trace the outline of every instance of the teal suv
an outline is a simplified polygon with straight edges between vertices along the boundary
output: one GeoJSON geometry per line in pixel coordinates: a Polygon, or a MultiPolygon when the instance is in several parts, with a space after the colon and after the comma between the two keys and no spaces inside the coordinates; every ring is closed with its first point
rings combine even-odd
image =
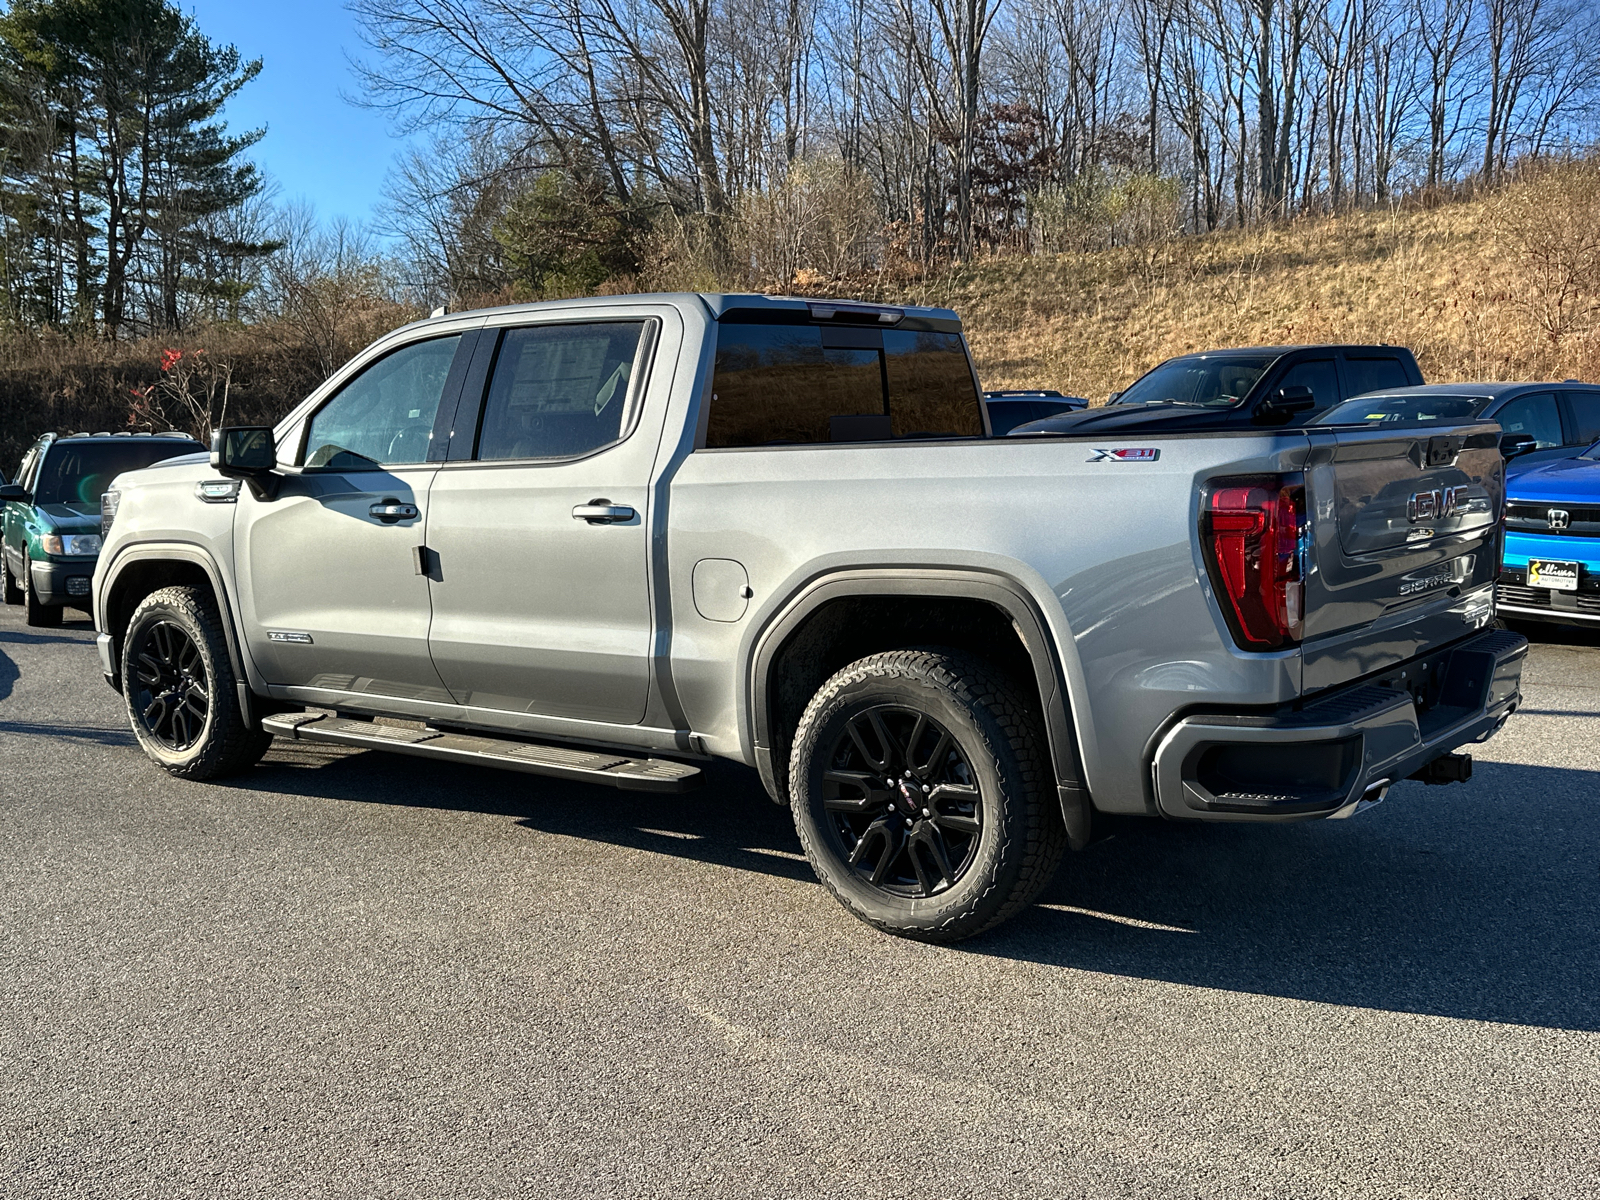
{"type": "Polygon", "coordinates": [[[182,434],[45,434],[24,454],[14,482],[0,485],[0,582],[6,604],[25,604],[28,625],[51,626],[59,624],[66,606],[92,611],[91,581],[101,546],[101,497],[116,476],[174,457],[203,451],[201,444],[182,434]]]}

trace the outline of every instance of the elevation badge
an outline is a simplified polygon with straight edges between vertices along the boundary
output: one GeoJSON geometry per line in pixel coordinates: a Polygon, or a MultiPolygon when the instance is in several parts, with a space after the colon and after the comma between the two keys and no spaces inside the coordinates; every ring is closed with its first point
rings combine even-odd
{"type": "Polygon", "coordinates": [[[1159,459],[1160,452],[1159,448],[1146,447],[1142,448],[1093,449],[1087,462],[1153,462],[1159,459]]]}

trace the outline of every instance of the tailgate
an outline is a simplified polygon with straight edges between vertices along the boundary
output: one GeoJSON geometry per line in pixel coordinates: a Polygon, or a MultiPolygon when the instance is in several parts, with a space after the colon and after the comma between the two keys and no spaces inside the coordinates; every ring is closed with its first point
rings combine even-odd
{"type": "Polygon", "coordinates": [[[1504,478],[1496,425],[1487,423],[1434,430],[1314,429],[1307,471],[1312,567],[1306,582],[1303,690],[1312,692],[1365,676],[1459,638],[1488,623],[1487,600],[1499,567],[1504,478]]]}

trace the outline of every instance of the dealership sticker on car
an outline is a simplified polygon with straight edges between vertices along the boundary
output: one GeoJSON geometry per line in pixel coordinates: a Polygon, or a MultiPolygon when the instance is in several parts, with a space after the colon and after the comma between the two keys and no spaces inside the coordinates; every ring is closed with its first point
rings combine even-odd
{"type": "Polygon", "coordinates": [[[1579,566],[1577,562],[1530,558],[1527,571],[1527,586],[1560,591],[1578,591],[1579,566]]]}

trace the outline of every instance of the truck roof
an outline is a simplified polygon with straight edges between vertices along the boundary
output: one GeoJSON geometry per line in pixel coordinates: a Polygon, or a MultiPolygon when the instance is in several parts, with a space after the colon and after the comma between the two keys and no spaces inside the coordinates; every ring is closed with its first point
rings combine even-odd
{"type": "Polygon", "coordinates": [[[844,298],[776,296],[754,293],[656,293],[584,297],[565,300],[532,302],[450,312],[436,311],[432,317],[404,326],[408,331],[435,321],[446,321],[471,313],[490,317],[525,313],[532,316],[548,311],[613,305],[634,302],[670,303],[679,306],[704,307],[717,321],[732,313],[749,314],[761,313],[805,315],[811,319],[872,320],[880,313],[900,313],[900,319],[881,323],[905,325],[906,319],[925,328],[959,329],[959,317],[952,309],[899,304],[889,305],[844,298]]]}

